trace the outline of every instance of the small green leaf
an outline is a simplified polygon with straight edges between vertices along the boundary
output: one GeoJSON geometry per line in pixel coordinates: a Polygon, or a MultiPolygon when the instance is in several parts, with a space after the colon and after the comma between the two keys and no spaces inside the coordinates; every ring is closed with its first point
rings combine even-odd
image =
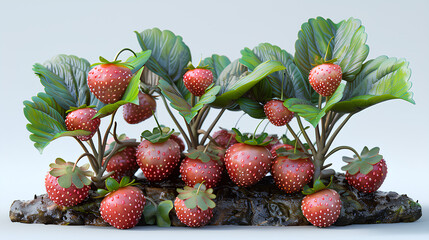
{"type": "Polygon", "coordinates": [[[205,92],[199,99],[195,106],[191,108],[191,111],[189,115],[182,114],[182,112],[179,113],[186,119],[187,123],[191,123],[189,122],[197,115],[199,110],[201,109],[206,105],[211,103],[216,100],[216,96],[219,92],[220,90],[220,86],[214,86],[205,92]]]}
{"type": "Polygon", "coordinates": [[[187,154],[185,154],[188,158],[193,159],[198,159],[205,163],[209,162],[211,159],[211,157],[203,150],[205,150],[203,146],[198,146],[197,149],[192,150],[187,154]]]}
{"type": "Polygon", "coordinates": [[[360,155],[360,159],[355,155],[354,154],[353,158],[347,157],[343,157],[343,161],[347,163],[349,163],[341,168],[342,170],[347,172],[352,175],[353,175],[359,172],[365,175],[369,173],[369,172],[373,170],[373,166],[382,160],[383,156],[379,154],[380,148],[376,147],[370,150],[366,147],[365,146],[360,155]]]}
{"type": "Polygon", "coordinates": [[[186,207],[190,209],[192,209],[196,208],[197,204],[197,196],[193,196],[189,198],[184,201],[186,207]]]}
{"type": "Polygon", "coordinates": [[[174,128],[173,130],[172,128],[170,132],[166,132],[166,131],[171,129],[163,127],[161,132],[158,127],[157,127],[153,129],[153,132],[148,131],[150,130],[145,130],[141,135],[141,137],[151,142],[152,143],[161,143],[167,141],[174,132],[174,128]]]}
{"type": "Polygon", "coordinates": [[[144,207],[143,214],[145,221],[145,223],[149,225],[153,225],[156,224],[157,216],[157,208],[153,205],[150,203],[149,203],[144,207]]]}
{"type": "Polygon", "coordinates": [[[58,183],[61,187],[65,188],[69,188],[71,186],[72,180],[72,176],[70,175],[64,175],[58,178],[58,183]]]}
{"type": "Polygon", "coordinates": [[[246,98],[242,97],[238,99],[237,102],[239,105],[241,110],[242,110],[246,113],[253,118],[262,119],[266,118],[266,116],[264,110],[263,105],[256,101],[246,98]]]}
{"type": "Polygon", "coordinates": [[[137,58],[135,56],[131,56],[131,57],[127,59],[126,63],[131,66],[131,71],[133,75],[135,73],[142,68],[149,59],[151,55],[151,50],[146,50],[148,51],[144,51],[137,53],[136,52],[137,58]]]}
{"type": "Polygon", "coordinates": [[[169,227],[171,226],[171,222],[169,214],[170,214],[170,212],[173,208],[173,204],[171,200],[167,200],[159,203],[157,210],[157,217],[156,215],[157,221],[157,225],[160,227],[169,227]]]}
{"type": "Polygon", "coordinates": [[[104,189],[97,189],[97,194],[102,197],[103,196],[104,196],[106,195],[110,192],[104,189]]]}
{"type": "Polygon", "coordinates": [[[119,189],[119,183],[114,179],[110,177],[106,179],[105,183],[107,190],[111,192],[116,190],[119,189]]]}
{"type": "Polygon", "coordinates": [[[125,187],[128,183],[129,185],[130,180],[131,179],[127,176],[126,176],[122,178],[120,182],[119,187],[125,187]]]}

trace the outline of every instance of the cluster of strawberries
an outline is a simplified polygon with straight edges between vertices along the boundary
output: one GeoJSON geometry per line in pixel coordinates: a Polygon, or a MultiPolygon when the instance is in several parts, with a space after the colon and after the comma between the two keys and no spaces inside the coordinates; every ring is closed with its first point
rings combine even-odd
{"type": "MultiPolygon", "coordinates": [[[[124,229],[133,227],[140,221],[146,201],[142,191],[131,182],[127,176],[133,176],[139,167],[149,181],[161,181],[167,178],[180,166],[181,177],[187,186],[178,190],[179,194],[174,202],[176,214],[181,222],[192,227],[207,225],[213,214],[212,209],[215,207],[213,189],[220,181],[225,170],[231,180],[237,185],[243,187],[254,185],[270,172],[278,188],[289,194],[299,192],[312,180],[315,169],[311,159],[294,146],[287,144],[265,134],[258,137],[241,133],[234,128],[234,132],[223,129],[215,133],[212,137],[215,142],[210,143],[206,148],[202,147],[190,152],[181,161],[181,154],[185,149],[184,142],[170,131],[157,130],[163,137],[143,140],[137,148],[128,147],[119,152],[108,162],[106,171],[114,173],[106,181],[106,190],[101,190],[100,194],[105,196],[100,206],[100,213],[104,220],[116,228],[124,229]],[[293,154],[278,154],[292,149],[293,154]]],[[[365,149],[360,159],[347,159],[348,165],[344,167],[349,184],[362,192],[372,192],[378,189],[384,180],[387,172],[386,164],[376,149],[365,149]]],[[[89,72],[88,85],[93,94],[101,101],[108,104],[120,100],[132,75],[130,70],[126,67],[113,64],[103,64],[95,67],[89,72]]],[[[315,226],[324,227],[330,226],[338,219],[341,209],[340,195],[334,190],[324,187],[314,188],[303,198],[301,209],[306,218],[315,226]]],[[[58,185],[58,178],[48,173],[45,183],[47,192],[51,200],[62,206],[72,206],[78,204],[87,198],[90,187],[84,185],[79,188],[72,183],[68,189],[58,185]]],[[[310,73],[309,79],[312,86],[322,96],[331,96],[341,81],[341,69],[338,65],[327,63],[315,67],[310,73]]],[[[66,121],[68,130],[82,129],[93,133],[88,136],[78,136],[83,141],[89,140],[97,130],[101,121],[94,117],[96,110],[86,107],[69,112],[66,121]]],[[[138,123],[150,117],[156,109],[155,100],[148,94],[139,92],[139,105],[129,103],[124,106],[124,119],[131,124],[138,123]]],[[[184,76],[184,84],[194,96],[201,96],[213,82],[213,76],[210,70],[197,68],[188,71],[184,76]]],[[[293,118],[294,114],[285,107],[282,100],[272,100],[264,105],[265,112],[271,123],[277,126],[283,126],[293,118]]]]}

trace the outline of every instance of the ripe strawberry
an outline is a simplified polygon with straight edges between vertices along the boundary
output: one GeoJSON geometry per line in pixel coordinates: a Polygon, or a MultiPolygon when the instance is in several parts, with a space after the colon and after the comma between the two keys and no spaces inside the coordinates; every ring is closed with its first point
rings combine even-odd
{"type": "Polygon", "coordinates": [[[65,120],[66,126],[68,131],[81,130],[85,130],[91,132],[91,134],[86,136],[84,135],[76,137],[82,141],[86,141],[92,138],[95,133],[100,125],[100,119],[98,118],[92,119],[97,112],[95,109],[91,108],[93,106],[87,107],[85,105],[79,108],[72,108],[67,112],[69,112],[65,120]]]}
{"type": "Polygon", "coordinates": [[[185,145],[183,141],[178,135],[172,134],[171,133],[170,139],[174,140],[179,146],[180,148],[180,152],[183,152],[185,149],[185,145]]]}
{"type": "Polygon", "coordinates": [[[55,177],[48,173],[45,178],[45,185],[47,193],[50,199],[55,203],[60,206],[67,207],[74,206],[80,203],[87,198],[90,188],[89,186],[85,186],[79,190],[73,183],[69,188],[65,188],[61,187],[58,183],[58,177],[55,177]]]}
{"type": "Polygon", "coordinates": [[[116,228],[121,229],[128,229],[137,225],[142,215],[146,200],[141,190],[133,185],[133,182],[129,183],[128,177],[123,179],[120,184],[110,177],[106,182],[106,187],[110,192],[100,188],[98,191],[101,195],[106,195],[100,205],[100,213],[104,221],[105,221],[116,228]],[[109,184],[108,181],[115,181],[115,184],[109,184]]]}
{"type": "Polygon", "coordinates": [[[136,148],[134,147],[126,147],[126,148],[112,156],[107,164],[106,171],[110,172],[114,171],[115,172],[111,177],[118,181],[122,179],[125,176],[133,176],[139,168],[139,167],[136,160],[136,148]]]}
{"type": "Polygon", "coordinates": [[[243,143],[236,143],[227,149],[225,157],[225,162],[226,168],[231,179],[235,183],[239,186],[243,186],[246,187],[255,184],[261,180],[268,172],[270,170],[272,157],[268,149],[263,146],[251,145],[243,143]]]}
{"type": "Polygon", "coordinates": [[[268,119],[273,125],[278,126],[283,126],[290,122],[294,116],[294,113],[290,111],[283,105],[284,101],[278,100],[271,100],[265,104],[264,107],[264,112],[268,119]]]}
{"type": "Polygon", "coordinates": [[[316,66],[311,70],[309,76],[309,80],[310,84],[315,91],[321,95],[325,97],[331,96],[336,90],[341,82],[342,78],[342,71],[340,66],[335,64],[329,63],[325,63],[316,66]]]}
{"type": "Polygon", "coordinates": [[[45,185],[47,193],[50,199],[55,203],[60,206],[68,207],[77,205],[87,198],[90,188],[91,181],[86,177],[92,176],[92,172],[88,171],[89,164],[85,164],[84,166],[80,167],[75,166],[75,163],[71,162],[67,162],[60,158],[56,158],[55,163],[50,164],[51,169],[49,173],[45,176],[45,185]]]}
{"type": "Polygon", "coordinates": [[[172,174],[173,170],[176,168],[180,161],[180,147],[173,139],[169,139],[164,142],[153,143],[147,140],[142,141],[139,145],[136,154],[137,158],[137,162],[144,174],[146,178],[150,181],[160,181],[165,179],[172,174]]]}
{"type": "Polygon", "coordinates": [[[193,95],[198,96],[202,96],[205,92],[208,87],[213,83],[213,76],[212,72],[208,69],[200,68],[197,67],[189,70],[184,74],[183,78],[183,82],[185,86],[193,95]]]}
{"type": "Polygon", "coordinates": [[[274,162],[271,168],[271,172],[278,188],[279,188],[287,193],[293,193],[298,192],[302,190],[304,186],[310,182],[314,173],[314,166],[310,159],[305,157],[301,158],[300,156],[295,157],[289,156],[280,156],[274,159],[274,162]]]}
{"type": "Polygon", "coordinates": [[[151,117],[155,111],[156,109],[156,103],[152,96],[148,94],[140,92],[138,94],[139,101],[139,105],[134,104],[132,103],[128,103],[124,105],[123,110],[123,117],[126,122],[130,124],[136,124],[141,122],[151,117]]]}
{"type": "Polygon", "coordinates": [[[301,203],[301,208],[303,213],[307,220],[315,226],[320,227],[327,227],[331,225],[336,222],[340,214],[342,206],[342,203],[340,199],[340,195],[334,190],[330,189],[325,189],[313,193],[304,197],[301,203]]]}
{"type": "Polygon", "coordinates": [[[234,144],[238,142],[237,141],[235,138],[236,134],[225,129],[221,129],[221,130],[215,132],[212,137],[216,142],[218,145],[226,149],[227,148],[228,148],[234,144]]]}
{"type": "Polygon", "coordinates": [[[219,183],[222,178],[222,173],[223,169],[221,165],[215,160],[210,159],[210,156],[208,162],[204,162],[200,158],[194,159],[187,157],[182,162],[180,168],[181,178],[187,186],[194,186],[195,184],[204,182],[207,188],[213,188],[219,183]]]}
{"type": "Polygon", "coordinates": [[[376,192],[382,184],[387,174],[387,167],[385,161],[379,153],[379,148],[377,147],[370,150],[365,146],[361,154],[361,161],[355,156],[352,158],[343,157],[343,161],[349,163],[341,169],[346,171],[346,179],[351,186],[362,192],[367,193],[376,192]]]}
{"type": "Polygon", "coordinates": [[[198,183],[192,188],[186,185],[184,189],[176,189],[179,193],[174,202],[174,206],[178,219],[183,223],[190,227],[200,227],[206,225],[210,220],[213,215],[212,209],[217,205],[211,200],[216,197],[213,193],[213,189],[210,188],[206,190],[206,186],[202,183],[198,183]]]}
{"type": "Polygon", "coordinates": [[[274,160],[277,156],[277,152],[276,151],[280,149],[289,150],[293,150],[294,148],[294,146],[288,144],[284,144],[279,142],[280,143],[278,143],[271,147],[270,151],[272,155],[272,156],[274,160]]]}
{"type": "Polygon", "coordinates": [[[132,73],[130,69],[124,65],[111,63],[104,63],[96,66],[89,71],[87,81],[90,91],[94,94],[97,99],[106,104],[114,103],[120,100],[124,94],[130,82],[132,77],[132,73]]]}

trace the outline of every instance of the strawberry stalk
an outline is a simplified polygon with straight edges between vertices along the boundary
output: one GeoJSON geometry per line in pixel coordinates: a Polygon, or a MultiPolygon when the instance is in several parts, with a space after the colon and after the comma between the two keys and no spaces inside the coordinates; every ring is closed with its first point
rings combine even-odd
{"type": "Polygon", "coordinates": [[[121,53],[125,51],[131,51],[129,52],[133,53],[133,54],[137,59],[137,54],[132,50],[128,48],[123,48],[125,49],[120,50],[116,55],[114,59],[114,61],[117,61],[118,58],[121,53]]]}

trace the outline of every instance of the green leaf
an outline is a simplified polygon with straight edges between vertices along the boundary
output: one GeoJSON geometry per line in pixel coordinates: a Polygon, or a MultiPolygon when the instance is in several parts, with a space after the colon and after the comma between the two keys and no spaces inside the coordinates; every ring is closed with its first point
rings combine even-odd
{"type": "Polygon", "coordinates": [[[111,104],[109,104],[100,109],[97,113],[93,118],[102,118],[107,116],[111,114],[116,111],[119,107],[128,103],[132,103],[138,105],[139,101],[138,97],[139,89],[140,78],[143,71],[143,66],[132,78],[121,100],[111,104]]]}
{"type": "Polygon", "coordinates": [[[298,39],[295,44],[295,62],[305,78],[308,77],[310,71],[315,63],[316,58],[324,58],[326,53],[326,60],[338,59],[334,62],[341,67],[343,74],[343,79],[347,81],[353,81],[360,70],[369,52],[369,48],[366,44],[367,35],[364,30],[364,28],[361,24],[360,20],[351,18],[346,21],[342,21],[337,24],[333,23],[330,19],[326,19],[319,17],[315,19],[311,19],[302,25],[298,35],[298,39]],[[333,38],[331,42],[328,42],[333,38]]]}
{"type": "Polygon", "coordinates": [[[281,70],[270,74],[267,78],[272,88],[273,95],[268,97],[281,98],[282,87],[283,89],[283,98],[298,98],[307,100],[311,100],[311,96],[314,91],[311,87],[307,79],[303,77],[297,66],[296,66],[292,55],[277,46],[266,43],[261,43],[252,50],[246,48],[241,51],[242,55],[240,62],[252,70],[264,61],[272,60],[279,61],[287,68],[285,70],[281,70]]]}
{"type": "Polygon", "coordinates": [[[203,60],[202,59],[201,65],[206,65],[211,68],[210,70],[212,71],[213,75],[213,81],[216,82],[218,77],[225,68],[227,66],[231,63],[231,62],[228,57],[220,55],[214,54],[210,57],[208,57],[203,60]]]}
{"type": "Polygon", "coordinates": [[[244,74],[237,75],[242,71],[242,65],[237,62],[239,61],[235,61],[226,67],[218,79],[217,84],[221,86],[220,94],[213,103],[214,106],[219,107],[226,107],[231,105],[231,102],[238,99],[260,81],[270,74],[277,71],[285,69],[285,68],[280,62],[276,61],[267,61],[259,65],[250,73],[245,76],[241,76],[244,74]]]}
{"type": "Polygon", "coordinates": [[[266,116],[264,110],[263,105],[256,101],[246,98],[242,97],[238,99],[237,102],[242,110],[246,113],[253,118],[262,119],[266,118],[266,116]]]}
{"type": "Polygon", "coordinates": [[[107,190],[111,192],[116,190],[119,189],[120,184],[114,179],[110,177],[105,180],[105,183],[107,190]]]}
{"type": "Polygon", "coordinates": [[[141,137],[144,138],[152,143],[162,143],[168,140],[173,133],[174,133],[174,129],[164,128],[163,127],[161,132],[158,127],[153,128],[153,132],[148,131],[150,130],[144,130],[146,131],[142,132],[141,137]]]}
{"type": "Polygon", "coordinates": [[[289,99],[284,102],[285,107],[291,111],[296,113],[302,117],[315,127],[317,126],[323,116],[334,107],[336,103],[340,101],[343,96],[344,89],[346,84],[341,84],[322,109],[315,107],[309,102],[300,99],[292,98],[294,99],[289,99]]]}
{"type": "Polygon", "coordinates": [[[171,222],[169,214],[170,214],[170,212],[173,208],[173,204],[171,200],[167,200],[159,203],[157,210],[157,217],[156,215],[157,221],[157,225],[160,227],[169,227],[171,226],[171,222]]]}
{"type": "Polygon", "coordinates": [[[211,103],[216,100],[216,96],[220,90],[220,86],[214,86],[208,90],[202,95],[194,106],[194,107],[191,108],[191,110],[190,114],[182,114],[182,112],[179,113],[184,117],[188,124],[189,123],[190,123],[193,118],[197,115],[199,110],[201,109],[206,105],[211,103]]]}
{"type": "Polygon", "coordinates": [[[144,51],[151,50],[151,56],[145,66],[152,72],[156,74],[165,80],[171,83],[178,81],[186,71],[185,68],[191,60],[191,54],[187,45],[183,42],[182,37],[176,35],[170,31],[166,30],[162,31],[157,28],[144,30],[142,33],[135,32],[141,47],[144,51]]]}
{"type": "Polygon", "coordinates": [[[146,50],[148,51],[144,51],[137,53],[136,52],[137,57],[133,56],[127,59],[126,64],[131,66],[132,67],[131,70],[132,74],[134,74],[144,66],[145,64],[149,59],[151,55],[151,50],[146,50]]]}
{"type": "Polygon", "coordinates": [[[180,113],[180,115],[181,115],[187,119],[191,119],[197,115],[197,112],[192,112],[192,108],[191,106],[183,97],[177,90],[174,86],[170,84],[166,81],[162,79],[159,82],[158,86],[161,90],[163,95],[170,101],[170,105],[180,113]]]}
{"type": "Polygon", "coordinates": [[[91,68],[89,63],[87,60],[71,55],[58,55],[43,65],[39,64],[34,65],[33,70],[39,77],[42,84],[45,88],[45,92],[50,96],[54,98],[57,103],[64,109],[67,110],[71,107],[78,107],[84,104],[89,105],[96,105],[98,110],[99,109],[104,106],[90,91],[87,82],[87,75],[91,68]]]}
{"type": "Polygon", "coordinates": [[[375,147],[370,150],[369,151],[367,147],[363,147],[365,148],[361,151],[360,158],[360,160],[358,156],[354,155],[353,158],[347,157],[343,157],[343,161],[347,163],[347,165],[346,165],[341,168],[342,170],[347,172],[352,175],[353,175],[359,172],[365,175],[369,173],[369,172],[373,170],[373,165],[377,164],[379,162],[383,159],[383,156],[379,154],[380,149],[379,147],[375,147]]]}
{"type": "Polygon", "coordinates": [[[80,167],[75,167],[75,163],[71,162],[65,162],[62,158],[57,158],[54,163],[50,164],[51,169],[52,170],[48,173],[55,177],[58,177],[58,182],[61,187],[65,188],[69,188],[72,183],[79,189],[84,187],[86,185],[90,185],[91,181],[87,178],[94,175],[91,171],[88,171],[89,167],[89,164],[85,164],[84,166],[80,167]]]}
{"type": "Polygon", "coordinates": [[[144,207],[143,214],[145,221],[145,223],[149,225],[153,225],[156,224],[157,216],[157,208],[153,205],[149,203],[144,207]]]}
{"type": "Polygon", "coordinates": [[[347,83],[342,101],[336,104],[333,108],[334,111],[339,112],[345,112],[349,113],[358,111],[387,100],[396,99],[401,99],[414,104],[413,96],[413,92],[410,91],[412,85],[410,81],[411,73],[408,62],[405,59],[389,58],[385,56],[381,56],[375,59],[370,60],[364,64],[361,71],[356,77],[355,81],[347,83]]]}

